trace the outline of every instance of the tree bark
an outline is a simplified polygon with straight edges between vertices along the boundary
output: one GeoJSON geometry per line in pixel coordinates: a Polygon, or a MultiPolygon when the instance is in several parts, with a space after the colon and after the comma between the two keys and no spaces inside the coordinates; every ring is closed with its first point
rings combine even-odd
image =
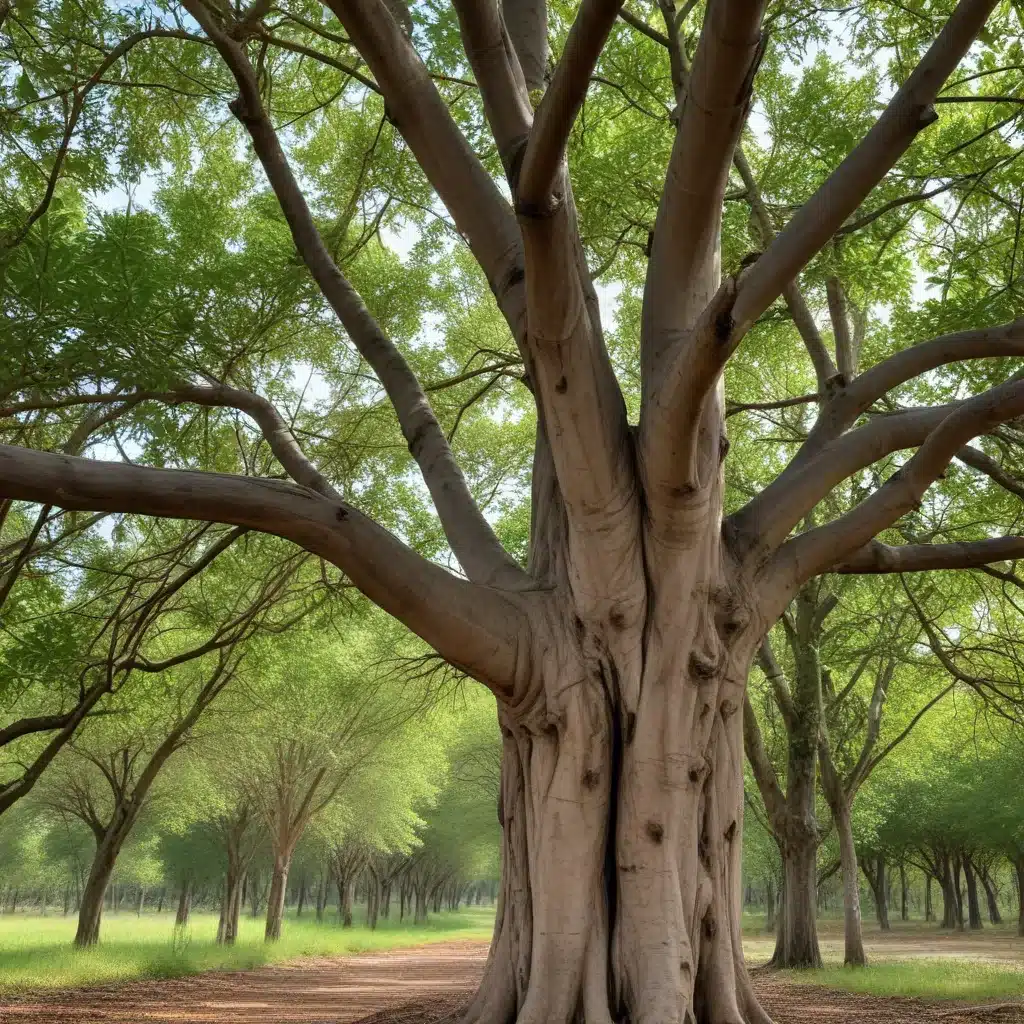
{"type": "Polygon", "coordinates": [[[988,911],[991,924],[997,925],[1002,924],[1002,918],[998,900],[998,895],[988,866],[979,868],[980,875],[985,891],[988,911]]]}
{"type": "Polygon", "coordinates": [[[908,886],[905,863],[901,860],[899,864],[900,882],[900,907],[901,921],[907,921],[909,917],[908,912],[908,886]]]}
{"type": "Polygon", "coordinates": [[[934,914],[932,900],[932,887],[933,877],[930,872],[925,872],[925,919],[926,923],[934,920],[934,914]]]}
{"type": "Polygon", "coordinates": [[[191,878],[187,878],[182,882],[174,925],[177,928],[184,928],[188,926],[191,912],[192,894],[192,882],[191,878]]]}
{"type": "Polygon", "coordinates": [[[266,924],[265,929],[265,941],[276,941],[280,939],[281,929],[284,914],[288,875],[290,867],[291,855],[288,853],[275,856],[268,899],[266,924]]]}
{"type": "Polygon", "coordinates": [[[843,893],[844,915],[844,964],[851,966],[863,966],[867,963],[863,940],[859,879],[859,871],[853,834],[851,810],[845,800],[833,814],[839,840],[843,893]]]}
{"type": "Polygon", "coordinates": [[[1024,853],[1019,853],[1013,860],[1016,876],[1018,900],[1018,935],[1024,936],[1024,853]]]}
{"type": "Polygon", "coordinates": [[[74,942],[77,947],[87,947],[95,945],[99,940],[100,928],[104,904],[110,881],[123,840],[117,841],[116,832],[112,831],[98,845],[83,892],[76,933],[74,942]]]}
{"type": "Polygon", "coordinates": [[[965,854],[963,858],[963,865],[966,883],[968,908],[968,922],[971,930],[982,930],[983,924],[979,899],[976,872],[970,856],[965,854]]]}

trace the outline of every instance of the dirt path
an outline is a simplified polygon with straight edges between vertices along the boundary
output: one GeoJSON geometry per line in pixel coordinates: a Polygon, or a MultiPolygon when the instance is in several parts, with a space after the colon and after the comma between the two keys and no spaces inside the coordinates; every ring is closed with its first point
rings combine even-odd
{"type": "MultiPolygon", "coordinates": [[[[160,1021],[225,1024],[340,1024],[366,1019],[364,1024],[426,1024],[439,1020],[465,1003],[480,978],[487,950],[485,943],[452,942],[356,957],[311,959],[247,972],[211,973],[184,979],[141,982],[83,990],[49,992],[0,1005],[0,1021],[4,1024],[84,1024],[88,1022],[131,1024],[160,1021]]],[[[764,972],[755,972],[755,987],[777,1024],[1024,1024],[1024,1003],[966,1010],[949,1003],[930,1003],[912,999],[880,999],[782,983],[764,972]]]]}

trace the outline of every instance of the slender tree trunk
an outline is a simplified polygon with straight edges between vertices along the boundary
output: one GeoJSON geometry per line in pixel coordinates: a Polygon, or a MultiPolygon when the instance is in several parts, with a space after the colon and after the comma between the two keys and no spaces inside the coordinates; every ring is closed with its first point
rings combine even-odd
{"type": "Polygon", "coordinates": [[[833,812],[839,840],[844,912],[844,964],[851,966],[863,966],[867,963],[863,942],[861,909],[860,904],[859,871],[853,834],[851,808],[844,800],[833,812]]]}
{"type": "Polygon", "coordinates": [[[908,908],[908,884],[905,863],[901,860],[899,865],[900,879],[900,905],[901,921],[906,921],[909,919],[908,908]]]}
{"type": "Polygon", "coordinates": [[[69,916],[71,901],[71,884],[70,882],[65,885],[64,891],[63,908],[63,916],[65,917],[69,916]]]}
{"type": "Polygon", "coordinates": [[[323,921],[327,895],[326,886],[326,880],[322,871],[318,883],[316,902],[316,919],[319,923],[323,921]]]}
{"type": "Polygon", "coordinates": [[[932,900],[932,887],[933,877],[930,872],[925,872],[925,919],[926,923],[934,920],[934,914],[932,900]]]}
{"type": "Polygon", "coordinates": [[[952,865],[953,885],[953,894],[956,924],[956,928],[961,931],[965,929],[965,922],[963,906],[963,891],[960,877],[962,866],[962,860],[959,854],[953,857],[952,865]]]}
{"type": "Polygon", "coordinates": [[[983,928],[983,923],[980,906],[976,873],[972,860],[966,854],[963,859],[963,864],[967,890],[969,926],[971,930],[979,930],[983,928]]]}
{"type": "Polygon", "coordinates": [[[301,918],[306,900],[307,894],[307,880],[305,872],[300,879],[297,904],[296,917],[301,918]]]}
{"type": "Polygon", "coordinates": [[[265,933],[265,941],[276,941],[280,938],[282,922],[285,908],[285,897],[291,858],[291,851],[275,856],[268,900],[265,933]]]}
{"type": "Polygon", "coordinates": [[[162,913],[167,892],[166,886],[162,886],[159,891],[157,913],[158,915],[162,913]]]}
{"type": "Polygon", "coordinates": [[[891,930],[888,915],[886,865],[884,855],[879,855],[865,859],[863,870],[871,888],[876,910],[876,917],[879,927],[883,931],[891,930]]]}
{"type": "Polygon", "coordinates": [[[354,879],[348,878],[343,879],[339,879],[339,910],[343,928],[350,928],[353,924],[353,897],[354,879]]]}
{"type": "Polygon", "coordinates": [[[959,900],[951,856],[944,852],[939,862],[941,874],[938,880],[943,894],[943,912],[942,927],[948,929],[954,929],[958,926],[959,900]]]}
{"type": "Polygon", "coordinates": [[[1002,924],[1002,918],[998,901],[998,895],[988,867],[979,868],[979,872],[986,895],[988,913],[991,924],[996,925],[1002,924]]]}
{"type": "Polygon", "coordinates": [[[100,928],[105,899],[119,849],[104,840],[99,846],[91,867],[88,879],[83,890],[75,941],[75,946],[84,947],[95,945],[99,940],[100,928]]]}
{"type": "Polygon", "coordinates": [[[182,884],[180,892],[175,921],[175,928],[184,928],[188,926],[190,918],[192,898],[192,882],[191,878],[187,878],[182,884]]]}
{"type": "Polygon", "coordinates": [[[775,882],[773,876],[767,875],[765,883],[766,917],[765,926],[765,930],[771,932],[775,931],[776,925],[776,903],[775,882]]]}
{"type": "Polygon", "coordinates": [[[1016,875],[1018,902],[1018,935],[1024,937],[1024,853],[1019,853],[1013,860],[1016,875]]]}

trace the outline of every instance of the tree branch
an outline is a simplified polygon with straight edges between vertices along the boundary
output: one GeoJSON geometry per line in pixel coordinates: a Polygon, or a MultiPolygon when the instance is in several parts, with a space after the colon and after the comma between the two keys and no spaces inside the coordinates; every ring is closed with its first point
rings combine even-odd
{"type": "Polygon", "coordinates": [[[741,278],[733,314],[739,334],[745,333],[810,259],[820,250],[903,154],[920,131],[936,119],[933,104],[940,88],[964,56],[995,6],[995,0],[960,0],[943,30],[870,131],[791,220],[767,250],[741,278]]]}
{"type": "Polygon", "coordinates": [[[622,0],[583,0],[551,83],[538,109],[526,148],[516,190],[517,210],[531,214],[547,210],[553,201],[552,192],[573,124],[585,98],[592,73],[622,4],[622,0]]]}
{"type": "Polygon", "coordinates": [[[346,503],[331,501],[310,490],[281,482],[230,475],[164,470],[63,456],[0,444],[0,495],[20,500],[58,504],[63,508],[115,512],[221,522],[271,533],[291,541],[339,567],[368,598],[407,625],[448,660],[499,693],[510,693],[516,679],[519,642],[526,624],[523,609],[506,594],[460,580],[415,553],[381,527],[346,503]]]}
{"type": "Polygon", "coordinates": [[[1024,558],[1024,537],[1010,536],[977,541],[939,544],[922,544],[890,545],[874,540],[840,563],[832,567],[830,571],[847,574],[883,574],[977,568],[997,562],[1024,558]]]}
{"type": "MultiPolygon", "coordinates": [[[[374,370],[396,412],[404,436],[429,489],[450,546],[469,577],[475,581],[518,584],[525,576],[505,550],[476,504],[444,434],[419,383],[400,351],[382,330],[357,293],[335,263],[319,231],[263,105],[256,76],[242,48],[218,29],[192,0],[187,0],[236,79],[241,94],[231,108],[247,131],[290,228],[298,252],[357,349],[374,370]]],[[[318,485],[327,483],[307,462],[287,427],[267,404],[241,396],[266,423],[277,446],[275,453],[292,473],[284,459],[307,477],[314,473],[318,485]]]]}
{"type": "Polygon", "coordinates": [[[930,432],[914,456],[873,494],[848,513],[828,524],[800,535],[782,546],[773,561],[793,586],[844,560],[903,515],[917,507],[926,491],[967,441],[1004,421],[1024,415],[1024,383],[1012,382],[994,388],[972,399],[962,402],[930,432]]]}
{"type": "Polygon", "coordinates": [[[719,234],[722,206],[734,150],[746,117],[753,81],[762,53],[760,26],[764,0],[712,0],[705,17],[682,108],[655,226],[644,294],[641,333],[641,370],[645,397],[654,389],[659,366],[668,353],[681,348],[679,332],[691,328],[719,285],[719,234]],[[694,282],[682,288],[681,282],[694,282]]]}

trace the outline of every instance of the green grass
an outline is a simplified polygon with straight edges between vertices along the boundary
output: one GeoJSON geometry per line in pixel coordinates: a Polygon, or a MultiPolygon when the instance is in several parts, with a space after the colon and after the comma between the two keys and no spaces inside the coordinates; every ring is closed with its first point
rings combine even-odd
{"type": "Polygon", "coordinates": [[[780,972],[780,976],[793,983],[827,986],[852,992],[882,997],[905,996],[933,999],[968,1000],[1019,999],[1024,997],[1024,962],[1001,962],[951,958],[923,959],[885,961],[876,959],[865,968],[848,968],[840,966],[827,966],[819,970],[780,972]]]}
{"type": "Polygon", "coordinates": [[[100,944],[92,950],[76,950],[72,944],[76,922],[74,917],[20,915],[0,916],[0,993],[27,989],[80,987],[137,979],[181,976],[209,970],[240,970],[307,956],[331,956],[455,939],[490,939],[494,908],[476,907],[431,915],[426,925],[418,927],[382,919],[374,932],[362,925],[343,930],[333,919],[319,924],[310,915],[298,920],[292,915],[285,922],[279,943],[263,944],[263,920],[242,917],[238,942],[232,948],[216,945],[217,915],[194,914],[188,932],[175,941],[172,914],[106,914],[103,919],[100,944]]]}

